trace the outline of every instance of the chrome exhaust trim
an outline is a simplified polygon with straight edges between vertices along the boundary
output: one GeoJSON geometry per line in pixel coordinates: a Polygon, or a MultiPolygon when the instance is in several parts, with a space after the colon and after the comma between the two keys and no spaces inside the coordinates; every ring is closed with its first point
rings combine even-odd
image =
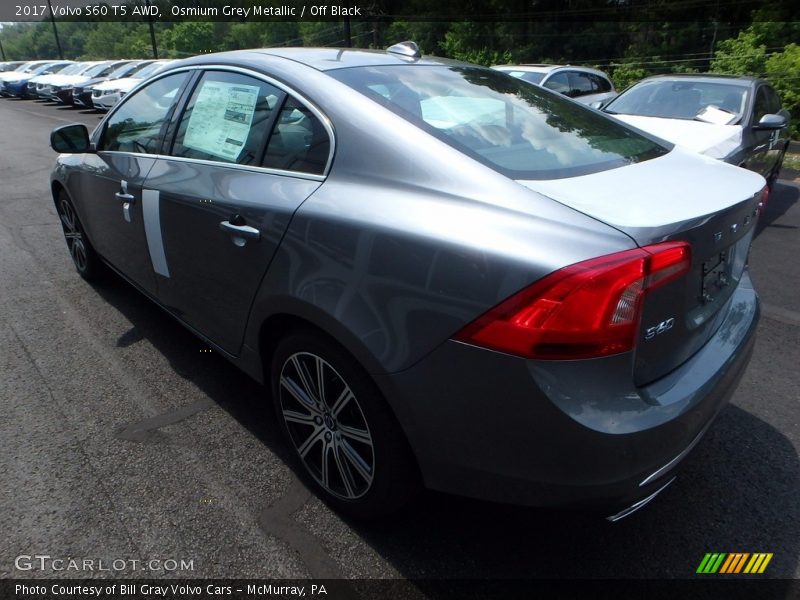
{"type": "Polygon", "coordinates": [[[630,506],[613,515],[606,517],[607,521],[614,522],[618,521],[632,514],[642,508],[650,502],[668,486],[675,481],[676,476],[673,476],[672,478],[657,490],[650,495],[643,499],[638,501],[630,506]]]}

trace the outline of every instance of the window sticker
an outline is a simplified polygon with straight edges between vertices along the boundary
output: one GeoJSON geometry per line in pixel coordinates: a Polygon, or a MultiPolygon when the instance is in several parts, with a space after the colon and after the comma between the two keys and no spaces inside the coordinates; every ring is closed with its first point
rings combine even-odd
{"type": "Polygon", "coordinates": [[[235,162],[243,150],[249,134],[259,94],[259,86],[212,81],[205,81],[195,101],[183,143],[186,147],[235,162]]]}

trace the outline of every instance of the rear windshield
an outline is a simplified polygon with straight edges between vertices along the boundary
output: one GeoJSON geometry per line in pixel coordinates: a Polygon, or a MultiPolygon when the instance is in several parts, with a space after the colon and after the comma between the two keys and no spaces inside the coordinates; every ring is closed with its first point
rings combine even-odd
{"type": "Polygon", "coordinates": [[[359,67],[328,71],[330,75],[367,96],[457,149],[509,177],[516,179],[555,179],[593,173],[651,159],[667,153],[670,148],[638,133],[592,109],[494,70],[477,67],[460,67],[405,65],[359,67]]]}

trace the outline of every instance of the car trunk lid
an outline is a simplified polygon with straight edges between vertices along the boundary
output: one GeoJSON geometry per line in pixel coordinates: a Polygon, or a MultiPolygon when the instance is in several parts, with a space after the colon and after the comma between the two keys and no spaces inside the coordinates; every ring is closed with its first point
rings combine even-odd
{"type": "Polygon", "coordinates": [[[638,164],[575,178],[540,181],[519,181],[523,185],[595,218],[627,234],[640,246],[667,241],[685,241],[691,243],[692,259],[691,270],[687,275],[648,294],[643,304],[635,354],[634,378],[637,385],[644,385],[666,374],[684,362],[703,346],[719,327],[729,310],[730,298],[743,274],[756,222],[764,181],[759,175],[677,148],[665,156],[638,164]]]}

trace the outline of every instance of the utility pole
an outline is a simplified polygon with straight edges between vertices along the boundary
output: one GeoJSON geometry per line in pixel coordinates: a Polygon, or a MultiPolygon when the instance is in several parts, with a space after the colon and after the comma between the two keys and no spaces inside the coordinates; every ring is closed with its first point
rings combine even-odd
{"type": "Polygon", "coordinates": [[[149,29],[151,41],[153,55],[154,59],[158,59],[158,54],[156,40],[154,30],[152,14],[149,11],[151,4],[150,0],[145,0],[148,7],[148,17],[149,29]]]}
{"type": "Polygon", "coordinates": [[[51,0],[47,0],[48,4],[49,12],[54,34],[55,39],[59,56],[59,59],[63,60],[63,54],[58,34],[54,16],[51,3],[51,0]]]}
{"type": "Polygon", "coordinates": [[[351,27],[350,18],[349,14],[350,6],[350,1],[348,0],[344,3],[346,11],[343,22],[343,27],[344,47],[348,48],[352,48],[351,27]]]}
{"type": "Polygon", "coordinates": [[[6,58],[4,50],[2,45],[2,41],[0,39],[0,55],[2,55],[2,60],[6,62],[6,58]]]}
{"type": "Polygon", "coordinates": [[[350,22],[350,17],[345,15],[343,27],[344,31],[344,45],[347,49],[352,47],[351,31],[350,22]]]}

